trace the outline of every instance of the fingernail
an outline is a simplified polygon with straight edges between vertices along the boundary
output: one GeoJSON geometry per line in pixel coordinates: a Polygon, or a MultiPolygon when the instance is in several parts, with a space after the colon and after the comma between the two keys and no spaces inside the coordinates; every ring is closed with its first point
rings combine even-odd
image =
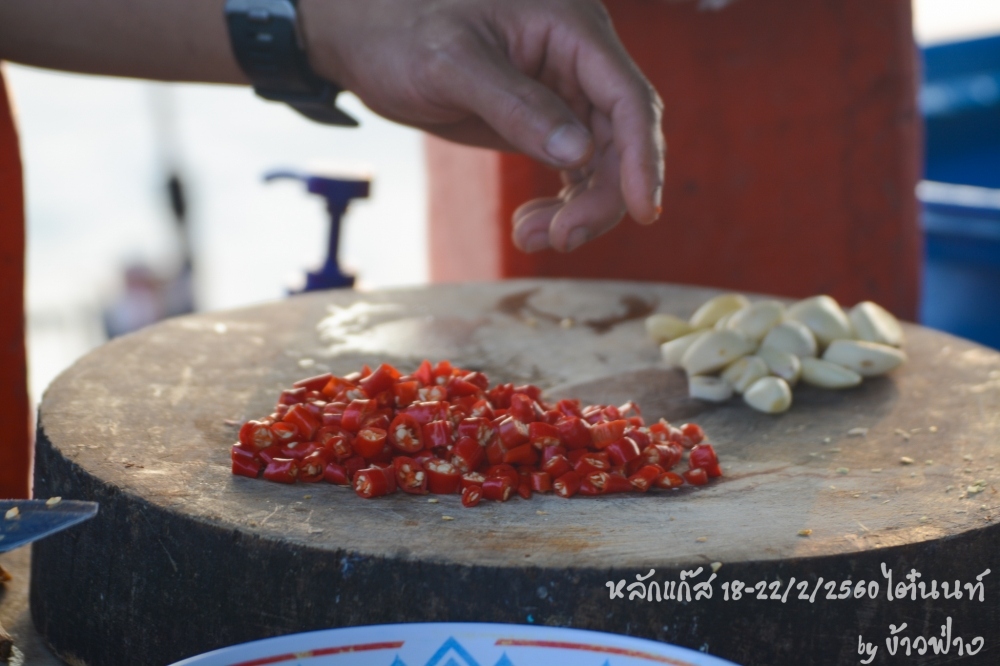
{"type": "Polygon", "coordinates": [[[522,243],[523,252],[532,253],[547,249],[550,245],[549,240],[549,235],[547,231],[536,231],[527,236],[522,243]]]}
{"type": "Polygon", "coordinates": [[[565,164],[577,163],[585,157],[590,149],[590,137],[588,133],[577,125],[569,123],[559,127],[550,134],[545,146],[546,153],[557,162],[565,164]]]}
{"type": "Polygon", "coordinates": [[[588,241],[590,236],[589,231],[583,226],[575,228],[569,233],[567,243],[567,251],[573,251],[588,241]]]}
{"type": "Polygon", "coordinates": [[[654,221],[658,220],[662,214],[663,209],[662,206],[662,186],[658,186],[654,192],[654,196],[653,200],[655,207],[656,211],[656,215],[654,221]]]}

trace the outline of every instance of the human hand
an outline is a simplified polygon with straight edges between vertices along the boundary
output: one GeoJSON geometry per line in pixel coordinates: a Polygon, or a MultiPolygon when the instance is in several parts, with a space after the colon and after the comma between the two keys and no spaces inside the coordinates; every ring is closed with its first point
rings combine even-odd
{"type": "Polygon", "coordinates": [[[311,63],[316,72],[356,94],[370,109],[387,118],[463,144],[521,152],[561,170],[565,186],[559,196],[532,200],[514,212],[514,243],[530,253],[547,248],[568,252],[615,226],[627,211],[637,222],[648,224],[659,218],[663,176],[664,143],[660,127],[662,102],[617,39],[605,10],[598,0],[301,0],[300,5],[311,63]]]}

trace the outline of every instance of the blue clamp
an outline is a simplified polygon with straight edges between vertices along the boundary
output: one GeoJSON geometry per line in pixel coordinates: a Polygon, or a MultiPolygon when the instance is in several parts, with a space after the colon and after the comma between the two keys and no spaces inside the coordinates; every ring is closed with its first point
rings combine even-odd
{"type": "Polygon", "coordinates": [[[368,198],[370,190],[370,180],[364,179],[334,178],[317,176],[295,171],[279,170],[266,173],[264,177],[265,183],[278,179],[292,179],[304,182],[308,192],[322,196],[326,199],[330,222],[330,230],[327,257],[322,267],[318,271],[306,273],[306,284],[301,292],[335,288],[349,288],[354,285],[355,277],[341,272],[338,262],[338,250],[341,219],[352,199],[368,198]]]}

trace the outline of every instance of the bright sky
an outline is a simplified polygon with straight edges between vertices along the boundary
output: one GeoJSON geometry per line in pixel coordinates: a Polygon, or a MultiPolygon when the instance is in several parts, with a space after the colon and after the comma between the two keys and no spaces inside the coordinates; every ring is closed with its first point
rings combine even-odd
{"type": "Polygon", "coordinates": [[[918,42],[923,45],[967,39],[991,35],[1000,34],[1000,0],[913,0],[914,30],[918,42]]]}

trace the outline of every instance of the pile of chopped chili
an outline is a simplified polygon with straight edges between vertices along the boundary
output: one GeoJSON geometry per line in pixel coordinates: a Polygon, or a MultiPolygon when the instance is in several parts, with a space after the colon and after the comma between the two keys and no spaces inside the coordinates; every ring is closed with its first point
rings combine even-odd
{"type": "Polygon", "coordinates": [[[637,405],[629,402],[621,406],[583,405],[577,400],[544,401],[538,386],[501,384],[491,387],[484,373],[460,369],[443,360],[435,365],[425,360],[415,372],[405,375],[389,364],[339,377],[329,374],[303,379],[282,392],[272,415],[244,423],[239,432],[239,442],[232,447],[232,473],[281,483],[322,482],[352,486],[358,495],[369,499],[401,491],[413,494],[461,494],[463,506],[475,506],[483,499],[505,502],[514,492],[527,500],[536,492],[552,492],[561,497],[672,489],[688,484],[701,485],[722,474],[715,452],[700,426],[691,423],[676,427],[663,420],[646,426],[637,405]],[[687,471],[673,472],[687,451],[687,471]]]}

